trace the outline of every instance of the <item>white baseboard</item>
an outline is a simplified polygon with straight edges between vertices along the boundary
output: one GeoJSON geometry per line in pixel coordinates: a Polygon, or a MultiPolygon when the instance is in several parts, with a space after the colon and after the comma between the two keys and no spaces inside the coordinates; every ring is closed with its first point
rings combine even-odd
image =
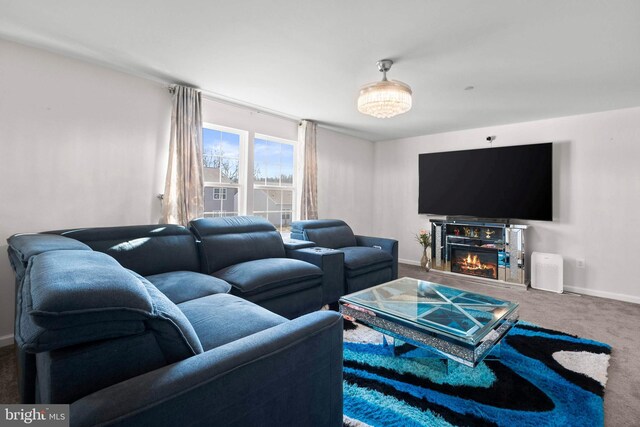
{"type": "Polygon", "coordinates": [[[0,336],[0,347],[4,347],[6,346],[13,345],[14,341],[14,336],[13,334],[9,334],[11,335],[0,336]]]}
{"type": "MultiPolygon", "coordinates": [[[[640,297],[612,292],[589,289],[577,286],[568,286],[564,285],[564,291],[579,294],[592,296],[616,300],[633,303],[640,304],[640,297]]],[[[417,261],[403,259],[399,259],[399,263],[407,264],[412,265],[419,265],[421,264],[417,261]]],[[[449,274],[455,274],[454,272],[449,274]]],[[[439,271],[433,271],[436,272],[441,272],[439,271]]]]}
{"type": "Polygon", "coordinates": [[[611,292],[596,290],[575,286],[564,286],[564,291],[580,294],[610,299],[633,303],[640,304],[640,297],[630,295],[611,292]]]}

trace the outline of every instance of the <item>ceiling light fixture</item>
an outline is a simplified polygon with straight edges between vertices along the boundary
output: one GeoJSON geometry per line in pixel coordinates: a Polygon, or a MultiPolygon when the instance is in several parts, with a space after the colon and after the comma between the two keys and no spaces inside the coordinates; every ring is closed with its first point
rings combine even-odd
{"type": "Polygon", "coordinates": [[[406,112],[410,110],[412,106],[412,90],[408,85],[402,82],[394,80],[387,80],[386,74],[391,68],[393,61],[388,59],[384,59],[377,62],[378,70],[383,73],[383,77],[382,81],[368,84],[362,87],[358,99],[358,111],[364,114],[370,115],[377,118],[389,118],[406,112]]]}

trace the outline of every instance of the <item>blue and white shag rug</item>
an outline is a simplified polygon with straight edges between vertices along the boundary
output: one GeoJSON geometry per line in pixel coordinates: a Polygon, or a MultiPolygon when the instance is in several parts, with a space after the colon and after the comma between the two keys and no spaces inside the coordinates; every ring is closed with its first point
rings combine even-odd
{"type": "Polygon", "coordinates": [[[381,335],[363,326],[345,332],[344,355],[344,426],[351,427],[373,426],[534,426],[602,426],[604,422],[603,399],[611,348],[606,344],[573,336],[520,321],[501,342],[500,360],[487,360],[473,369],[451,361],[446,373],[442,361],[393,356],[393,347],[382,342],[381,335]]]}

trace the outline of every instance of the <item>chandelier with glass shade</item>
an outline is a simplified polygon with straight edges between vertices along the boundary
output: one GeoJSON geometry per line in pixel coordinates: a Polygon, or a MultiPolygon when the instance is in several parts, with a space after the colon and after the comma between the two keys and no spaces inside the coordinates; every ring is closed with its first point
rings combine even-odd
{"type": "Polygon", "coordinates": [[[387,80],[386,74],[391,68],[393,61],[388,59],[384,59],[377,62],[378,70],[383,73],[383,77],[382,81],[371,83],[362,87],[358,99],[358,111],[365,114],[378,118],[388,118],[405,113],[411,109],[412,105],[412,90],[408,85],[402,82],[394,80],[387,80]]]}

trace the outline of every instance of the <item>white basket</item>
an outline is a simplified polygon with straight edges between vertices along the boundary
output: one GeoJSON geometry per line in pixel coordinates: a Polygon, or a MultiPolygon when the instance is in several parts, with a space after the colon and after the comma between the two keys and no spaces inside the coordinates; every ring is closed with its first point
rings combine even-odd
{"type": "Polygon", "coordinates": [[[563,292],[563,260],[561,255],[537,252],[533,252],[531,256],[531,287],[537,289],[561,293],[563,292]]]}

